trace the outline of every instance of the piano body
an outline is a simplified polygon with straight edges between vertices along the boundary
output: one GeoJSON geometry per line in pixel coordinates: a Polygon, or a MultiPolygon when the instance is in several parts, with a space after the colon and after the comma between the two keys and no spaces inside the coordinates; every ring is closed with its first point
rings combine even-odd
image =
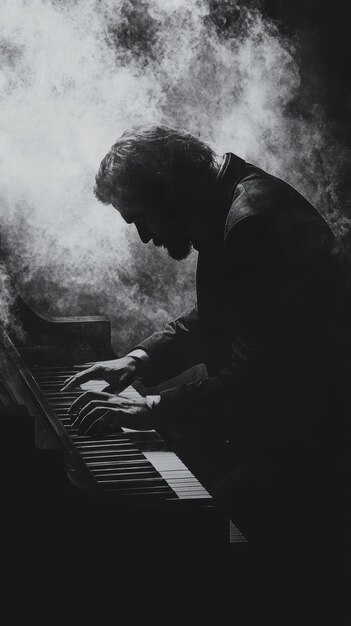
{"type": "Polygon", "coordinates": [[[229,523],[214,507],[211,496],[155,431],[123,431],[111,434],[83,436],[73,430],[67,410],[81,390],[63,394],[59,391],[65,379],[88,363],[115,357],[110,342],[110,322],[104,317],[87,317],[47,319],[37,314],[17,295],[13,309],[21,324],[21,333],[2,330],[0,344],[0,368],[3,435],[15,445],[9,450],[10,485],[11,563],[20,592],[32,601],[39,592],[42,602],[57,602],[57,587],[61,588],[61,596],[69,606],[114,603],[117,591],[125,593],[130,586],[163,585],[168,592],[174,584],[192,584],[209,565],[212,557],[219,554],[227,542],[229,523]]]}

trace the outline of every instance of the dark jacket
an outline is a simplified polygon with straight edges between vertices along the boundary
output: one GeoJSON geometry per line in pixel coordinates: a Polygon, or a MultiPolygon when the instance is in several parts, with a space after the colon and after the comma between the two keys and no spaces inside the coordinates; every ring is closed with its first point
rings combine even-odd
{"type": "Polygon", "coordinates": [[[199,253],[197,273],[197,304],[195,308],[138,345],[150,355],[150,370],[144,382],[151,385],[161,382],[200,362],[205,363],[209,377],[198,383],[190,384],[161,393],[160,413],[173,416],[186,414],[211,415],[211,419],[225,423],[229,433],[244,427],[271,441],[297,436],[312,440],[320,438],[325,430],[325,415],[332,407],[335,413],[337,400],[335,396],[351,373],[351,269],[346,255],[322,216],[309,202],[288,184],[228,152],[221,168],[217,182],[216,204],[213,208],[213,235],[209,247],[199,253]]]}

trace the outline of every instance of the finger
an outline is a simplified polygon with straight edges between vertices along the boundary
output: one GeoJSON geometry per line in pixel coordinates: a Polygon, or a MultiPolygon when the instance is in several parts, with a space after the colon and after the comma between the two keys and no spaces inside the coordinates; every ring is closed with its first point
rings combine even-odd
{"type": "Polygon", "coordinates": [[[64,385],[61,389],[61,391],[65,391],[70,390],[84,383],[93,378],[100,378],[100,372],[95,366],[93,367],[78,373],[72,377],[65,381],[64,385]]]}
{"type": "Polygon", "coordinates": [[[128,428],[135,430],[144,430],[142,431],[153,429],[154,425],[151,419],[151,416],[148,416],[144,413],[137,411],[135,412],[136,405],[131,405],[127,407],[120,406],[120,407],[111,405],[113,406],[109,409],[111,414],[116,413],[118,420],[116,423],[118,426],[128,428]]]}
{"type": "Polygon", "coordinates": [[[93,400],[87,404],[81,412],[80,410],[75,420],[72,424],[73,428],[80,428],[81,425],[83,421],[86,417],[87,413],[90,413],[93,409],[100,408],[108,408],[109,406],[108,402],[103,402],[103,400],[93,400]]]}
{"type": "Polygon", "coordinates": [[[98,406],[105,407],[110,407],[111,405],[108,401],[101,399],[93,399],[84,406],[79,412],[79,418],[82,419],[84,418],[86,414],[90,411],[92,407],[98,406]]]}
{"type": "Polygon", "coordinates": [[[85,392],[76,399],[69,408],[68,410],[68,414],[78,413],[82,405],[83,405],[91,399],[92,399],[92,396],[91,392],[85,392]]]}
{"type": "MultiPolygon", "coordinates": [[[[78,411],[78,412],[73,420],[72,424],[73,428],[79,428],[82,420],[84,416],[81,411],[78,411]]],[[[85,406],[89,407],[89,411],[90,410],[94,407],[98,406],[99,402],[98,400],[90,400],[85,406]]]]}
{"type": "MultiPolygon", "coordinates": [[[[101,418],[105,415],[110,414],[110,409],[106,410],[108,408],[105,406],[98,405],[91,408],[91,409],[84,417],[80,422],[78,427],[79,431],[83,433],[87,433],[91,429],[97,427],[97,422],[100,422],[101,418]]],[[[116,416],[114,414],[114,420],[116,420],[116,416]]]]}
{"type": "Polygon", "coordinates": [[[64,381],[64,385],[63,386],[60,390],[61,391],[65,390],[67,385],[68,385],[75,379],[76,375],[72,375],[74,376],[71,376],[64,381]]]}
{"type": "Polygon", "coordinates": [[[93,378],[101,378],[101,369],[96,366],[92,367],[88,369],[78,373],[66,381],[60,391],[67,391],[72,389],[93,378]]]}
{"type": "Polygon", "coordinates": [[[113,395],[105,392],[94,392],[88,391],[79,396],[72,404],[68,410],[68,414],[78,413],[80,409],[91,400],[98,399],[106,400],[113,395]]]}
{"type": "Polygon", "coordinates": [[[87,433],[91,434],[94,432],[104,432],[105,428],[103,427],[106,426],[104,420],[105,416],[110,412],[105,409],[96,408],[91,412],[95,414],[91,416],[90,424],[86,427],[79,425],[79,432],[83,434],[87,434],[87,433]]]}
{"type": "Polygon", "coordinates": [[[92,434],[96,432],[111,432],[112,428],[114,432],[120,429],[116,420],[116,414],[112,415],[110,410],[104,411],[99,414],[99,410],[96,410],[97,417],[89,427],[84,432],[88,435],[92,434]]]}

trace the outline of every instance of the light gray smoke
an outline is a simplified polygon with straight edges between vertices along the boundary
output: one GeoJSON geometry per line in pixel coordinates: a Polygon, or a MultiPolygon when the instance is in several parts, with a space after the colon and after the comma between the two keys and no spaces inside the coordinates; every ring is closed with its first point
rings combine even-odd
{"type": "MultiPolygon", "coordinates": [[[[2,245],[6,253],[9,270],[26,300],[41,313],[59,315],[108,313],[113,322],[115,347],[120,353],[193,303],[196,254],[180,264],[170,260],[164,251],[140,243],[132,227],[125,225],[116,211],[97,202],[91,190],[100,161],[117,137],[128,127],[137,123],[160,123],[182,127],[208,141],[220,155],[230,150],[286,179],[324,211],[335,230],[343,236],[349,224],[337,210],[336,170],[341,156],[331,142],[324,125],[322,112],[316,109],[313,123],[308,123],[288,112],[288,106],[299,87],[299,72],[294,45],[286,38],[282,37],[273,23],[263,19],[258,11],[242,10],[230,36],[221,37],[211,21],[209,3],[203,0],[2,0],[0,26],[0,212],[2,245]]],[[[6,294],[1,301],[2,318],[6,317],[6,294]]]]}

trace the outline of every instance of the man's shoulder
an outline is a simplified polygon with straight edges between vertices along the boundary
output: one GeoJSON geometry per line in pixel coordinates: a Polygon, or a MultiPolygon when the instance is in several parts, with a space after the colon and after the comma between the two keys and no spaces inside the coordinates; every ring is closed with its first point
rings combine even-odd
{"type": "Polygon", "coordinates": [[[299,212],[297,208],[313,207],[301,194],[285,181],[251,164],[247,164],[235,189],[231,204],[228,213],[225,226],[225,235],[240,222],[249,217],[255,217],[266,222],[271,221],[275,221],[277,217],[281,217],[282,211],[287,214],[291,208],[294,213],[299,212]]]}

